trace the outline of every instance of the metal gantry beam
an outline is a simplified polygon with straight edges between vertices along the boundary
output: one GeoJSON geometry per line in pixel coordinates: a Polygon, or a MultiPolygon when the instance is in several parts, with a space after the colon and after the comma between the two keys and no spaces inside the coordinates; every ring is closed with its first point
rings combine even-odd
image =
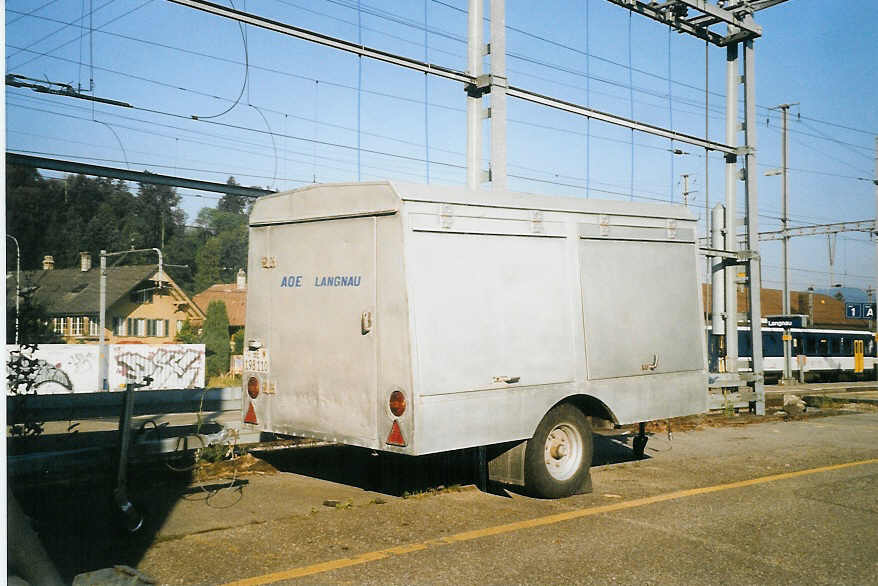
{"type": "MultiPolygon", "coordinates": [[[[682,4],[688,7],[699,11],[716,23],[722,22],[736,27],[751,34],[751,39],[762,35],[762,28],[754,22],[752,16],[747,12],[740,14],[704,0],[677,0],[677,5],[682,4]]],[[[744,2],[739,4],[746,6],[744,2]]]]}
{"type": "MultiPolygon", "coordinates": [[[[706,0],[671,0],[660,3],[654,1],[644,2],[637,0],[609,0],[610,2],[659,22],[670,26],[682,33],[687,33],[721,47],[761,36],[763,29],[752,20],[752,12],[758,9],[749,2],[739,2],[721,7],[706,0]],[[729,25],[730,29],[726,35],[710,30],[709,27],[721,23],[729,25]],[[691,8],[702,13],[696,16],[689,17],[688,13],[691,8]]],[[[778,3],[784,0],[777,0],[773,3],[778,3]]]]}
{"type": "Polygon", "coordinates": [[[6,162],[9,164],[74,173],[120,179],[130,181],[187,188],[197,190],[228,194],[254,198],[276,192],[272,190],[196,180],[173,176],[96,165],[65,160],[40,157],[6,151],[6,162]]]}
{"type": "MultiPolygon", "coordinates": [[[[842,232],[867,232],[874,235],[878,229],[875,220],[865,220],[861,221],[843,222],[803,226],[787,229],[786,235],[791,238],[795,237],[831,234],[842,232]]],[[[720,256],[732,258],[739,256],[741,251],[715,250],[716,247],[707,248],[711,241],[707,236],[698,240],[702,246],[702,253],[708,256],[720,256]]],[[[784,230],[759,232],[759,241],[784,240],[784,230]]],[[[746,246],[745,240],[739,237],[738,245],[746,246]]]]}
{"type": "MultiPolygon", "coordinates": [[[[804,226],[786,229],[786,235],[790,237],[818,235],[852,231],[861,232],[873,232],[876,228],[875,220],[864,220],[866,221],[843,222],[804,226]]],[[[763,232],[759,234],[759,241],[780,240],[784,240],[784,230],[763,232]]]]}

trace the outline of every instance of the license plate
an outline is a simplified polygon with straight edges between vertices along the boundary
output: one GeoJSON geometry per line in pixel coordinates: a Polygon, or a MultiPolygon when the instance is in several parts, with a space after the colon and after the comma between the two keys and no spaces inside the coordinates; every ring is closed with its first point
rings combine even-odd
{"type": "Polygon", "coordinates": [[[244,357],[244,371],[264,373],[269,372],[270,363],[268,353],[265,349],[254,351],[246,351],[244,357]]]}

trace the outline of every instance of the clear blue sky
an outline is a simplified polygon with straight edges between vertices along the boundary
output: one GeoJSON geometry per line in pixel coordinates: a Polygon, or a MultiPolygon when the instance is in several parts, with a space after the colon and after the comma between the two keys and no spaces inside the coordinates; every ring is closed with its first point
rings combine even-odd
{"type": "MultiPolygon", "coordinates": [[[[129,102],[134,110],[6,87],[6,134],[8,150],[218,181],[233,175],[243,184],[288,189],[310,182],[387,179],[453,184],[465,183],[465,98],[460,84],[424,75],[250,27],[246,29],[246,48],[239,24],[160,0],[8,0],[6,4],[6,72],[88,88],[92,78],[96,96],[129,102]]],[[[787,102],[800,102],[791,111],[790,186],[792,225],[871,219],[875,217],[874,142],[878,127],[878,61],[873,30],[878,23],[878,4],[868,0],[793,0],[755,15],[765,34],[756,43],[760,173],[780,165],[780,114],[766,108],[787,102]]],[[[705,44],[601,0],[542,3],[508,0],[507,72],[510,84],[687,133],[705,134],[705,44]]],[[[716,153],[708,155],[710,180],[705,181],[705,152],[675,143],[688,154],[672,155],[670,142],[641,134],[630,131],[510,99],[508,137],[510,185],[514,190],[616,199],[682,200],[680,175],[688,172],[698,213],[703,217],[706,191],[711,205],[722,199],[723,163],[716,153]]],[[[466,1],[298,0],[234,0],[235,6],[280,21],[461,70],[465,69],[466,1]]],[[[861,287],[875,283],[875,248],[866,234],[849,233],[838,236],[834,281],[861,287]]],[[[826,236],[792,240],[793,287],[829,284],[826,236]]],[[[724,142],[725,49],[710,46],[708,60],[709,138],[724,142]]],[[[781,178],[759,176],[760,230],[779,229],[781,178]]],[[[764,243],[764,286],[780,287],[780,244],[764,243]]],[[[180,190],[190,223],[201,207],[215,205],[218,195],[180,190]]]]}

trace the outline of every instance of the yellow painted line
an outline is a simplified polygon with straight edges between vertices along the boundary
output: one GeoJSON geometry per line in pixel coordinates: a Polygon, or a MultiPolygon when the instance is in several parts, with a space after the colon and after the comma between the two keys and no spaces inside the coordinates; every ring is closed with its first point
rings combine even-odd
{"type": "Polygon", "coordinates": [[[370,552],[347,558],[343,558],[231,582],[226,586],[256,586],[313,575],[446,545],[463,542],[506,533],[549,525],[580,518],[614,512],[674,500],[763,484],[821,473],[878,463],[878,458],[863,460],[766,476],[724,484],[678,491],[637,499],[581,509],[490,527],[463,532],[431,540],[370,552]]]}

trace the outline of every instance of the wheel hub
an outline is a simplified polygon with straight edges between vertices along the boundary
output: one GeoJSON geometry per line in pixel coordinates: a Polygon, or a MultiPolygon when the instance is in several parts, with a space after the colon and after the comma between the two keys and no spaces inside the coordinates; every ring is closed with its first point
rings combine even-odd
{"type": "Polygon", "coordinates": [[[549,474],[557,480],[566,480],[572,477],[580,467],[583,454],[583,440],[578,430],[570,424],[560,423],[553,428],[547,436],[544,451],[546,468],[549,474]]]}

